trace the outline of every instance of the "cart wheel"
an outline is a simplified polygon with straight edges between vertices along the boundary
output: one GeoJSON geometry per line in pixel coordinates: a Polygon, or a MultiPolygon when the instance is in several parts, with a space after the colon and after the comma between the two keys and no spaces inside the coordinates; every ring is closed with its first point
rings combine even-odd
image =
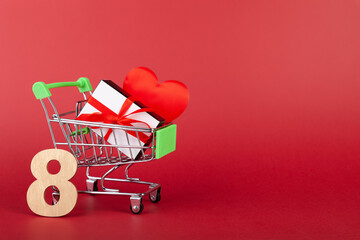
{"type": "Polygon", "coordinates": [[[157,189],[156,191],[152,192],[149,194],[149,198],[151,202],[156,203],[160,201],[161,199],[161,188],[157,189]]]}
{"type": "Polygon", "coordinates": [[[98,191],[98,180],[87,179],[86,182],[87,191],[98,191]]]}
{"type": "Polygon", "coordinates": [[[98,191],[98,181],[97,179],[94,183],[93,190],[94,191],[98,191]]]}
{"type": "Polygon", "coordinates": [[[142,203],[141,202],[139,206],[130,204],[130,208],[131,212],[135,214],[139,214],[143,211],[144,207],[142,203]]]}

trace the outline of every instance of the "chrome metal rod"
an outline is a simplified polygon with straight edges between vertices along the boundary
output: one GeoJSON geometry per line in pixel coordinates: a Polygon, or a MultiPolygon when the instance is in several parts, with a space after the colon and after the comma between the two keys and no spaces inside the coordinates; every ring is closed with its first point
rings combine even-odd
{"type": "Polygon", "coordinates": [[[106,176],[115,170],[119,167],[120,167],[120,165],[116,165],[118,166],[115,166],[106,172],[101,178],[101,186],[104,191],[115,192],[119,192],[119,190],[118,189],[114,189],[106,188],[104,185],[104,180],[106,176]]]}

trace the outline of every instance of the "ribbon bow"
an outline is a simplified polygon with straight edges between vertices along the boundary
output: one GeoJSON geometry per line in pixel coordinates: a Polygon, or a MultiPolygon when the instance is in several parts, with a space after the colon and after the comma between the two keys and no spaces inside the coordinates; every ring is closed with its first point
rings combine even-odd
{"type": "MultiPolygon", "coordinates": [[[[113,111],[97,100],[93,97],[90,97],[87,102],[88,103],[99,111],[94,113],[88,114],[82,114],[75,119],[79,120],[95,122],[100,122],[112,124],[117,124],[125,126],[133,126],[132,123],[140,123],[145,124],[148,128],[152,128],[145,122],[128,118],[128,116],[138,113],[142,112],[146,112],[153,111],[149,108],[142,108],[125,115],[125,114],[133,103],[134,102],[131,98],[127,98],[121,108],[118,114],[113,111]]],[[[129,134],[135,137],[139,136],[140,141],[145,143],[150,137],[142,132],[137,133],[133,131],[128,131],[129,134]]],[[[110,128],[105,135],[104,138],[107,141],[111,134],[113,130],[110,128]]],[[[92,127],[95,128],[100,128],[98,127],[92,127]]]]}

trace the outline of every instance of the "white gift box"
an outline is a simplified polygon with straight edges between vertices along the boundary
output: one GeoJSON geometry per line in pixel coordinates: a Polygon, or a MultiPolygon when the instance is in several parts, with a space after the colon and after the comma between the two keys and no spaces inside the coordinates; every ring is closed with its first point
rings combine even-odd
{"type": "MultiPolygon", "coordinates": [[[[78,118],[91,114],[97,113],[105,115],[106,111],[99,107],[99,105],[91,105],[91,98],[103,105],[117,115],[122,108],[125,102],[130,96],[130,95],[110,80],[102,80],[93,92],[91,97],[81,111],[78,118]]],[[[138,139],[136,133],[132,131],[128,131],[128,135],[124,130],[116,129],[112,130],[104,127],[92,128],[92,131],[102,137],[106,136],[105,140],[112,145],[131,146],[136,146],[143,147],[151,141],[151,133],[139,133],[142,134],[146,134],[144,139],[138,139]]],[[[164,119],[152,112],[139,112],[132,114],[130,113],[147,107],[139,102],[134,101],[124,115],[131,114],[125,118],[136,120],[142,122],[134,122],[130,124],[135,127],[147,128],[149,127],[154,128],[158,127],[164,123],[164,119]]],[[[120,147],[119,150],[131,159],[137,159],[142,155],[139,148],[132,148],[120,147]]]]}

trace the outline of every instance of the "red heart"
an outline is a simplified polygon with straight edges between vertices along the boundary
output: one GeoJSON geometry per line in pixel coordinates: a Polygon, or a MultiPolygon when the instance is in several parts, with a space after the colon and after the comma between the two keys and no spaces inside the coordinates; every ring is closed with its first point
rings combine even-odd
{"type": "Polygon", "coordinates": [[[123,85],[123,89],[148,107],[154,109],[155,112],[166,120],[166,122],[171,122],[183,113],[188,103],[189,96],[187,87],[181,82],[173,80],[169,80],[159,84],[158,80],[154,72],[147,68],[143,67],[138,67],[131,70],[126,77],[123,85]]]}

